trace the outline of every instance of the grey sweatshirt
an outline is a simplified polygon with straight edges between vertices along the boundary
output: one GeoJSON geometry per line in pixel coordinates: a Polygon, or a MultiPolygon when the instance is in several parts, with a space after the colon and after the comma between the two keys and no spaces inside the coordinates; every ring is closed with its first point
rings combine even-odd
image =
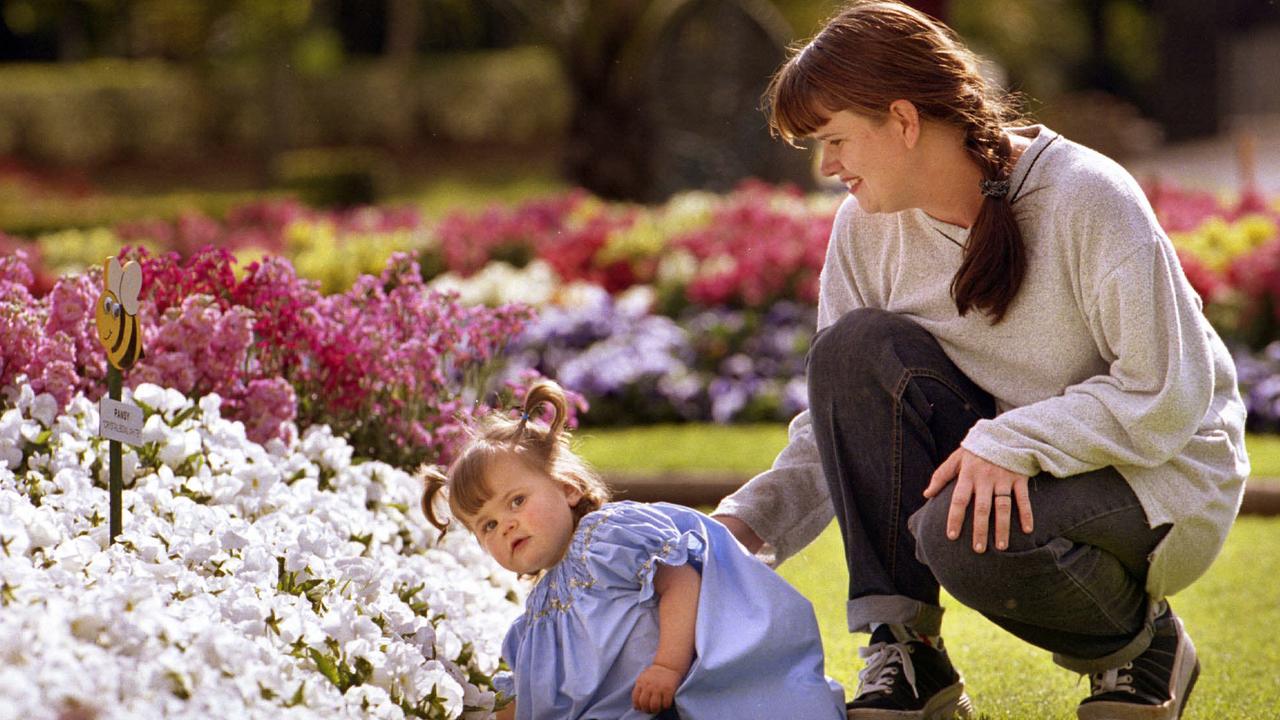
{"type": "MultiPolygon", "coordinates": [[[[1174,250],[1138,184],[1119,164],[1040,125],[1015,130],[1033,140],[1016,164],[1011,180],[1014,207],[1028,252],[1028,268],[1023,285],[1001,324],[993,325],[982,311],[959,315],[948,290],[961,261],[967,229],[936,220],[919,210],[869,215],[849,196],[836,216],[821,279],[818,325],[821,329],[856,307],[880,308],[906,315],[929,330],[958,368],[996,399],[998,416],[975,424],[961,444],[973,453],[1018,474],[1064,477],[1114,465],[1132,486],[1152,526],[1174,524],[1153,555],[1147,590],[1157,599],[1179,591],[1205,572],[1220,549],[1238,510],[1249,466],[1244,444],[1245,411],[1230,354],[1202,314],[1201,303],[1184,276],[1174,250]]],[[[788,443],[771,466],[721,503],[715,512],[739,517],[767,542],[763,554],[780,563],[813,540],[834,516],[806,411],[791,422],[788,443]]]]}

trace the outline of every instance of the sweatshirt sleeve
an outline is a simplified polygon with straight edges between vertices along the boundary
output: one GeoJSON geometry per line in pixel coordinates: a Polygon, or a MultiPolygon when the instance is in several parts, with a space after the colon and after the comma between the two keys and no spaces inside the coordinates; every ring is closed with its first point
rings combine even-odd
{"type": "Polygon", "coordinates": [[[1112,192],[1104,201],[1083,205],[1078,230],[1088,236],[1074,262],[1080,269],[1078,282],[1086,320],[1108,371],[1066,388],[1060,395],[1007,411],[993,419],[978,421],[962,443],[966,449],[1004,468],[1029,476],[1044,472],[1060,478],[1109,466],[1153,467],[1166,463],[1189,442],[1208,414],[1215,387],[1211,332],[1201,312],[1200,302],[1184,276],[1173,248],[1144,202],[1123,192],[1112,192]]]}
{"type": "Polygon", "coordinates": [[[771,468],[757,475],[735,492],[721,501],[712,515],[730,515],[742,520],[765,541],[766,545],[760,552],[763,560],[773,566],[780,564],[817,538],[834,517],[834,513],[810,423],[808,410],[797,415],[790,424],[788,443],[774,461],[771,468]]]}
{"type": "MultiPolygon", "coordinates": [[[[835,516],[813,433],[808,410],[798,414],[789,425],[788,443],[774,461],[771,468],[757,475],[736,492],[721,501],[712,515],[729,515],[741,519],[767,543],[760,554],[771,565],[779,565],[818,537],[835,516]]],[[[857,205],[848,198],[837,213],[820,277],[818,332],[832,324],[847,312],[863,305],[855,286],[847,250],[851,241],[852,215],[857,212],[857,205]]]]}

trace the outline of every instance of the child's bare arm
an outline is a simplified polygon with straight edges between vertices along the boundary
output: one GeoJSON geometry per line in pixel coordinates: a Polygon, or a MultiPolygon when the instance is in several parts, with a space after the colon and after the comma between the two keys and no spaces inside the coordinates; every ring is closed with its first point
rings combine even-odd
{"type": "Polygon", "coordinates": [[[502,709],[496,712],[495,716],[496,720],[515,720],[516,714],[516,702],[512,701],[502,709]]]}
{"type": "Polygon", "coordinates": [[[696,623],[701,577],[697,570],[689,565],[669,566],[659,564],[655,579],[655,590],[659,597],[659,641],[654,663],[683,674],[688,670],[693,660],[696,623]]]}
{"type": "Polygon", "coordinates": [[[701,578],[696,569],[687,564],[678,566],[659,565],[655,575],[654,586],[659,598],[659,633],[658,648],[652,665],[640,674],[633,692],[633,705],[639,710],[656,713],[671,706],[674,700],[674,692],[693,662],[697,612],[701,578]]]}

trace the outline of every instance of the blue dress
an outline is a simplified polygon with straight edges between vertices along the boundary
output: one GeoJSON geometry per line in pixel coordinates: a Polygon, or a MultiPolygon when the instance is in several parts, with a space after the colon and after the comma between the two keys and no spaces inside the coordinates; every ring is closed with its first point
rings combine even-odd
{"type": "Polygon", "coordinates": [[[565,558],[547,572],[528,595],[525,613],[510,627],[502,652],[512,671],[494,678],[498,691],[517,700],[517,720],[638,720],[653,717],[632,707],[632,692],[639,673],[653,662],[658,640],[658,612],[653,583],[657,562],[674,566],[689,563],[702,575],[695,636],[695,660],[675,695],[675,708],[682,720],[772,720],[782,717],[804,720],[844,720],[843,690],[825,676],[821,639],[811,604],[772,570],[750,555],[720,523],[697,511],[665,503],[644,504],[626,501],[608,504],[580,520],[565,558]]]}

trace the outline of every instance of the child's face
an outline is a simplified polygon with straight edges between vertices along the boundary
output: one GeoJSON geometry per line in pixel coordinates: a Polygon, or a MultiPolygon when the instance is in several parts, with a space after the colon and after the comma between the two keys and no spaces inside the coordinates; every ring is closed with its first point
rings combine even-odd
{"type": "Polygon", "coordinates": [[[486,551],[504,568],[522,574],[533,574],[557,564],[564,555],[574,532],[573,508],[582,498],[581,492],[527,466],[512,453],[506,453],[494,460],[485,479],[492,495],[477,513],[466,520],[486,551]]]}

